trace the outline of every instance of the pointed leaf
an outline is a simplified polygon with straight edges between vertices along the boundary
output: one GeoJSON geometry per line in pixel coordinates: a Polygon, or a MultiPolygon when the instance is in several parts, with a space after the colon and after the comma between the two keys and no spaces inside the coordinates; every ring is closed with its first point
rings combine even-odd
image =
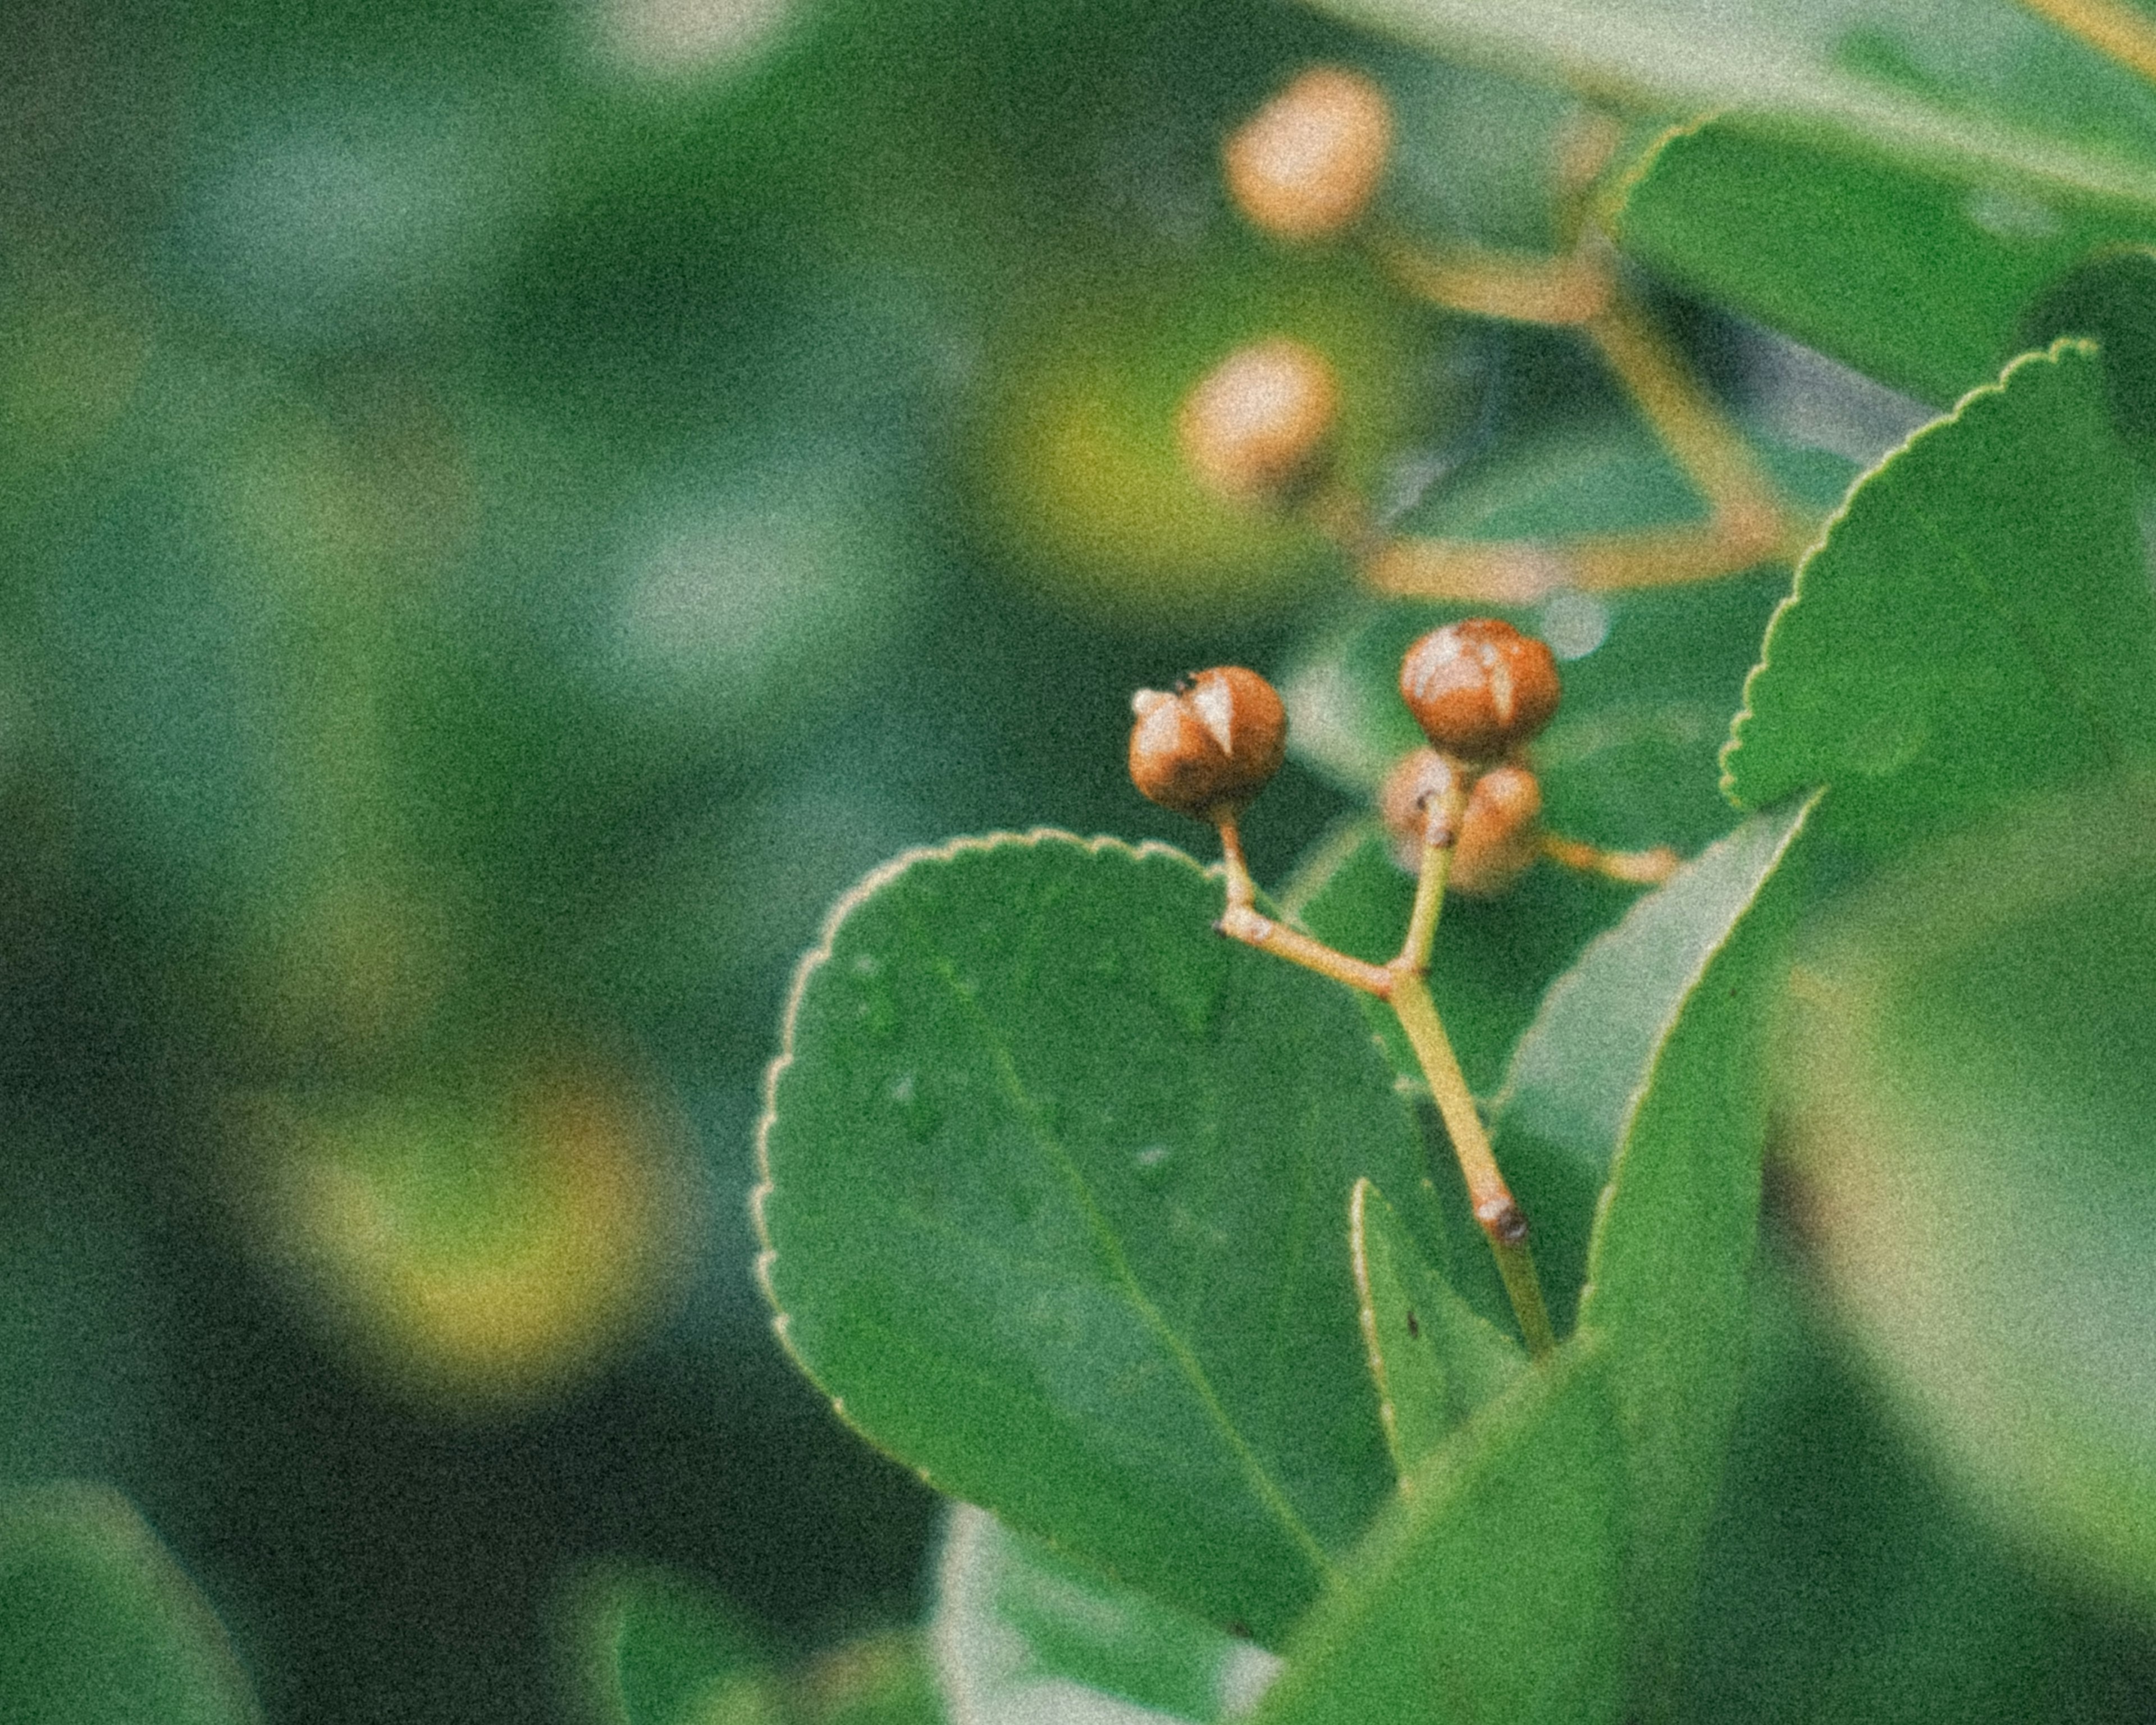
{"type": "Polygon", "coordinates": [[[1358,1182],[1351,1201],[1349,1241],[1360,1301],[1360,1318],[1389,1444],[1404,1480],[1473,1414],[1506,1389],[1527,1363],[1519,1345],[1477,1314],[1430,1266],[1383,1195],[1367,1180],[1358,1182]]]}
{"type": "Polygon", "coordinates": [[[937,1662],[953,1725],[1136,1725],[1167,1717],[1204,1725],[1245,1713],[1277,1672],[1279,1661],[1255,1646],[1062,1558],[1040,1542],[1008,1530],[985,1512],[963,1504],[954,1506],[941,1566],[933,1632],[937,1662]]]}
{"type": "Polygon", "coordinates": [[[2108,424],[2099,361],[2087,343],[2065,341],[2010,366],[1999,383],[1972,393],[1950,417],[1923,429],[1865,480],[1799,573],[1794,594],[1774,620],[1725,757],[1725,780],[1734,797],[1756,807],[1822,783],[1835,787],[1825,811],[1835,834],[1861,854],[1882,855],[1948,825],[1970,822],[2015,795],[2156,756],[2156,609],[2143,569],[2133,468],[2108,424]]]}
{"type": "Polygon", "coordinates": [[[24,1725],[247,1725],[260,1717],[247,1683],[214,1617],[172,1558],[126,1499],[106,1486],[68,1482],[22,1490],[0,1501],[0,1717],[24,1725]]]}
{"type": "Polygon", "coordinates": [[[1798,814],[1784,810],[1753,819],[1686,864],[1663,888],[1640,898],[1621,922],[1592,942],[1575,965],[1553,985],[1516,1050],[1498,1105],[1500,1145],[1527,1134],[1563,1150],[1604,1179],[1661,1050],[1705,968],[1725,943],[1789,844],[1798,814]]]}
{"type": "Polygon", "coordinates": [[[1732,111],[1746,126],[1778,136],[1829,138],[1963,174],[1970,182],[2050,187],[2156,208],[2156,97],[2123,67],[2005,0],[1960,0],[1948,31],[1924,0],[1878,0],[1733,8],[1690,0],[1515,0],[1498,7],[1472,0],[1325,0],[1326,10],[1456,58],[1491,64],[1587,93],[1602,101],[1677,117],[1707,110],[1732,111]]]}
{"type": "Polygon", "coordinates": [[[1568,1344],[1556,1361],[1528,1372],[1417,1470],[1393,1509],[1365,1543],[1342,1584],[1327,1594],[1290,1645],[1288,1667],[1257,1713],[1258,1725],[1590,1725],[1618,1718],[1622,1697],[1618,1596],[1624,1481],[1618,1440],[1599,1362],[1590,1345],[1568,1344]]]}
{"type": "MultiPolygon", "coordinates": [[[[1590,1249],[1578,1325],[1605,1344],[1609,1390],[1623,1437],[1628,1493],[1625,1604],[1635,1701],[1649,1704],[1664,1689],[1682,1630],[1742,1385],[1766,1120],[1764,1042],[1768,1016],[1779,991],[1797,890],[1786,864],[1804,829],[1810,803],[1760,814],[1697,860],[1588,956],[1538,1029],[1569,1027],[1584,1050],[1600,1041],[1584,1009],[1599,995],[1612,1023],[1628,1011],[1660,1021],[1634,1077],[1590,1249]],[[1669,962],[1675,952],[1689,962],[1683,973],[1669,962]]],[[[1606,1065],[1613,1095],[1625,1079],[1606,1065]]]]}
{"type": "MultiPolygon", "coordinates": [[[[1816,140],[1765,136],[1724,118],[1671,134],[1625,185],[1613,227],[1629,252],[1695,292],[1754,317],[1893,387],[1942,404],[1989,380],[2026,342],[2027,320],[2045,291],[2103,248],[2156,239],[2156,208],[1972,187],[1968,177],[1913,167],[1816,140]]],[[[2053,317],[2044,337],[2087,327],[2079,319],[2053,317]]]]}
{"type": "Polygon", "coordinates": [[[800,973],[762,1133],[764,1275],[788,1347],[851,1424],[945,1488],[1131,1583],[1265,1640],[1282,1634],[1389,1489],[1391,1474],[1356,1331],[1353,1286],[1338,1241],[1353,1179],[1366,1173],[1415,1199],[1420,1147],[1386,1067],[1345,990],[1213,935],[1220,885],[1178,853],[1040,834],[964,842],[900,860],[844,901],[800,973]]]}

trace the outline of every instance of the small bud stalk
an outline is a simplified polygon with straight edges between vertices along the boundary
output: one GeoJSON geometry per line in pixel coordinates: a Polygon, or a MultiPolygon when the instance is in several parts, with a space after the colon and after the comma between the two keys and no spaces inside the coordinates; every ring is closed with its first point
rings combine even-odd
{"type": "Polygon", "coordinates": [[[1222,840],[1227,900],[1221,918],[1214,925],[1217,932],[1312,971],[1352,988],[1383,999],[1389,998],[1394,978],[1390,969],[1359,960],[1261,913],[1255,906],[1255,885],[1245,862],[1235,816],[1224,814],[1215,821],[1222,840]]]}
{"type": "Polygon", "coordinates": [[[1432,752],[1438,773],[1425,768],[1419,803],[1423,825],[1416,896],[1401,951],[1388,968],[1392,982],[1384,996],[1412,1046],[1455,1151],[1473,1213],[1489,1242],[1529,1353],[1539,1358],[1553,1349],[1555,1339],[1527,1240],[1527,1221],[1502,1173],[1477,1106],[1425,982],[1446,882],[1473,806],[1460,764],[1432,752]]]}
{"type": "MultiPolygon", "coordinates": [[[[1221,839],[1226,900],[1217,932],[1389,1003],[1414,1050],[1455,1149],[1474,1214],[1491,1245],[1527,1348],[1538,1358],[1554,1348],[1554,1337],[1528,1246],[1527,1221],[1497,1166],[1486,1129],[1424,980],[1447,877],[1471,811],[1471,768],[1437,752],[1414,804],[1421,826],[1420,873],[1415,901],[1401,951],[1385,966],[1359,960],[1262,913],[1240,842],[1239,816],[1282,764],[1286,717],[1278,696],[1261,676],[1240,667],[1221,667],[1188,678],[1173,694],[1143,690],[1136,696],[1128,762],[1133,783],[1150,800],[1214,824],[1221,839]]],[[[1526,717],[1537,730],[1549,714],[1526,717]]],[[[1553,670],[1548,706],[1555,706],[1553,670]]]]}

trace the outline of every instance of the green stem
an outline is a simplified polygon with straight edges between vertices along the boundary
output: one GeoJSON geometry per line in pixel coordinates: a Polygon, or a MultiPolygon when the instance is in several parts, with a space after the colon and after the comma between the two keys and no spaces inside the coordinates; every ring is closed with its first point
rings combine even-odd
{"type": "Polygon", "coordinates": [[[1389,1002],[1413,1047],[1454,1146],[1476,1220],[1486,1235],[1527,1348],[1537,1358],[1552,1351],[1556,1342],[1527,1239],[1527,1224],[1498,1168],[1475,1102],[1424,981],[1465,796],[1456,782],[1440,805],[1430,811],[1416,897],[1402,951],[1390,964],[1380,967],[1357,959],[1263,916],[1255,907],[1255,888],[1243,857],[1235,814],[1227,809],[1214,812],[1223,844],[1227,901],[1219,932],[1389,1002]]]}
{"type": "Polygon", "coordinates": [[[1451,1142],[1466,1186],[1473,1214],[1486,1235],[1529,1353],[1539,1358],[1553,1349],[1555,1338],[1527,1240],[1527,1223],[1500,1171],[1474,1100],[1424,982],[1418,974],[1398,973],[1389,999],[1414,1050],[1451,1142]]]}
{"type": "Polygon", "coordinates": [[[1554,1348],[1554,1337],[1527,1240],[1527,1223],[1501,1172],[1472,1095],[1424,980],[1466,797],[1464,773],[1456,775],[1441,802],[1430,809],[1415,899],[1402,951],[1388,968],[1393,978],[1385,996],[1410,1042],[1452,1142],[1476,1219],[1486,1236],[1522,1333],[1532,1354],[1541,1358],[1554,1348]]]}
{"type": "Polygon", "coordinates": [[[1455,771],[1450,786],[1436,805],[1428,809],[1416,892],[1403,947],[1392,968],[1400,973],[1420,976],[1426,973],[1441,910],[1445,890],[1467,799],[1460,773],[1455,771]]]}

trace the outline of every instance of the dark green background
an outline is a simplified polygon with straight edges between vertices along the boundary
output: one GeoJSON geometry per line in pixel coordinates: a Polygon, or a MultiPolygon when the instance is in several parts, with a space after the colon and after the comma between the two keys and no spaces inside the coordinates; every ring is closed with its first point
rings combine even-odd
{"type": "MultiPolygon", "coordinates": [[[[1618,407],[1564,338],[1470,328],[1394,305],[1353,259],[1277,253],[1233,218],[1213,169],[1221,133],[1303,62],[1344,57],[1388,80],[1416,172],[1392,192],[1407,218],[1537,244],[1540,159],[1563,100],[1424,61],[1299,9],[1233,0],[801,0],[731,59],[660,69],[625,62],[574,4],[13,3],[0,13],[0,1481],[100,1478],[131,1498],[222,1616],[272,1721],[518,1722],[576,1713],[578,1581],[602,1562],[665,1567],[722,1599],[780,1661],[920,1616],[937,1502],[842,1429],[774,1348],[750,1270],[752,1132],[791,968],[839,891],[887,855],[952,833],[1048,824],[1195,842],[1122,778],[1128,691],[1210,661],[1282,670],[1362,617],[1322,546],[1203,509],[1176,470],[1166,430],[1182,389],[1236,341],[1285,326],[1327,343],[1348,373],[1364,476],[1404,451],[1487,467],[1512,448],[1593,445],[1618,407]],[[264,1170],[354,1121],[491,1121],[535,1072],[589,1074],[669,1122],[694,1230],[647,1301],[552,1376],[504,1394],[409,1364],[367,1310],[326,1299],[277,1235],[264,1170]],[[1126,486],[1197,514],[1152,544],[1082,472],[1025,464],[1042,412],[1096,401],[1126,486]],[[638,588],[674,557],[708,583],[638,588]]],[[[2021,1718],[2067,1686],[2073,1717],[2143,1717],[2156,1677],[2148,1635],[2010,1553],[1928,1470],[1810,1309],[1797,1240],[1776,1263],[1695,1663],[1702,1718],[2021,1718]]],[[[519,1168],[444,1127],[369,1151],[449,1236],[516,1209],[519,1168]]],[[[1249,824],[1256,871],[1272,884],[1351,799],[1298,764],[1249,824]]],[[[1708,648],[1701,683],[1733,694],[1765,584],[1666,611],[1708,648]]],[[[1742,372],[1727,326],[1673,305],[1706,368],[1726,384],[1742,372]]],[[[1478,962],[1533,952],[1532,932],[1474,908],[1478,962]]]]}

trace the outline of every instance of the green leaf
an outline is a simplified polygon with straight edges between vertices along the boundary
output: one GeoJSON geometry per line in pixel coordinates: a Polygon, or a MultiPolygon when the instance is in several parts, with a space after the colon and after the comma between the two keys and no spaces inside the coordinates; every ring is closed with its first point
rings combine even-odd
{"type": "Polygon", "coordinates": [[[1826,810],[1835,834],[1861,856],[1884,855],[1947,826],[1972,821],[2013,796],[2148,759],[2156,750],[2156,622],[2134,511],[2134,470],[2109,427],[2098,358],[2087,344],[2067,341],[2015,362],[1998,383],[1971,393],[1950,417],[1923,429],[1866,479],[1799,572],[1794,594],[1774,620],[1724,757],[1726,786],[1741,803],[1759,807],[1808,787],[1833,785],[1826,810]]]}
{"type": "Polygon", "coordinates": [[[1518,1344],[1476,1313],[1428,1263],[1385,1197],[1365,1179],[1357,1183],[1351,1202],[1349,1240],[1360,1303],[1360,1317],[1389,1445],[1404,1479],[1474,1413],[1507,1389],[1527,1363],[1518,1344]]]}
{"type": "Polygon", "coordinates": [[[1913,1424],[1881,1395],[1877,1369],[1850,1357],[1847,1312],[1820,1300],[1811,1266],[1762,1253],[1748,1390],[1731,1448],[1728,1476],[1710,1533],[1692,1632],[1686,1647],[1679,1717],[1701,1724],[1819,1720],[1888,1721],[1897,1725],[1967,1725],[1971,1720],[2097,1720],[2118,1717],[2120,1697],[2138,1692],[2128,1666],[2145,1657],[2142,1637],[2122,1634],[2117,1610],[2039,1584],[2004,1532],[1954,1491],[1915,1442],[1913,1424]]]}
{"type": "MultiPolygon", "coordinates": [[[[1688,588],[1609,598],[1569,593],[1516,618],[1522,627],[1568,644],[1563,709],[1532,749],[1553,829],[1614,847],[1695,849],[1728,829],[1734,816],[1718,789],[1716,756],[1784,581],[1764,573],[1688,588]]],[[[1495,901],[1451,896],[1433,962],[1431,988],[1470,1081],[1480,1092],[1495,1089],[1544,991],[1594,934],[1617,922],[1637,891],[1544,865],[1495,901]]],[[[1355,794],[1372,797],[1392,762],[1423,742],[1398,695],[1398,668],[1405,647],[1425,630],[1467,614],[1461,607],[1356,605],[1320,634],[1282,681],[1297,758],[1355,794]]],[[[1586,525],[1610,531],[1662,521],[1662,495],[1642,478],[1666,462],[1626,439],[1599,439],[1577,465],[1568,458],[1462,499],[1430,524],[1449,533],[1494,522],[1497,532],[1542,533],[1586,525]],[[1577,511],[1594,492],[1602,511],[1584,523],[1577,511]]],[[[1290,913],[1318,937],[1374,963],[1392,957],[1404,928],[1414,889],[1373,828],[1321,848],[1281,895],[1290,913]]],[[[1789,461],[1776,470],[1813,496],[1840,496],[1847,465],[1789,461]]],[[[1374,1006],[1369,1015],[1403,1076],[1419,1084],[1419,1072],[1385,1010],[1374,1006]]],[[[1674,475],[1663,475],[1670,497],[1683,495],[1674,475]]]]}
{"type": "Polygon", "coordinates": [[[2156,250],[2143,244],[2100,249],[2048,286],[2025,312],[2020,346],[2035,348],[2067,334],[2096,340],[2103,359],[2113,427],[2145,469],[2156,459],[2156,250]]]}
{"type": "Polygon", "coordinates": [[[1132,1725],[1166,1717],[1204,1725],[1245,1712],[1278,1671],[1279,1661],[1251,1645],[1076,1565],[1040,1543],[1005,1528],[984,1510],[954,1505],[938,1577],[938,1599],[932,1631],[939,1669],[953,1717],[970,1725],[1132,1725]]]}
{"type": "Polygon", "coordinates": [[[0,1501],[0,1717],[17,1725],[244,1725],[260,1717],[247,1683],[215,1619],[173,1558],[126,1501],[107,1486],[69,1482],[22,1490],[0,1501]]]}
{"type": "Polygon", "coordinates": [[[1578,1327],[1605,1343],[1609,1389],[1624,1441],[1629,1520],[1624,1595],[1635,1702],[1650,1702],[1669,1681],[1742,1384],[1766,1119],[1765,1039],[1769,1011],[1780,992],[1796,888],[1784,867],[1812,804],[1762,814],[1702,855],[1593,949],[1551,998],[1517,1069],[1513,1106],[1586,1149],[1588,1134],[1610,1124],[1616,1148],[1589,1250],[1578,1327]],[[1576,1073],[1551,1058],[1568,1046],[1581,1063],[1576,1073]]]}
{"type": "Polygon", "coordinates": [[[594,1712],[609,1725],[778,1725],[780,1712],[766,1661],[748,1634],[709,1592],[680,1578],[660,1573],[623,1572],[602,1574],[584,1584],[576,1606],[586,1684],[594,1712]]]}
{"type": "Polygon", "coordinates": [[[1604,102],[1672,116],[1724,110],[1750,130],[1866,145],[1902,160],[1954,172],[1973,182],[2005,182],[2020,188],[2050,187],[2156,208],[2156,97],[2122,67],[2005,0],[1960,0],[1949,31],[1921,0],[1704,8],[1686,0],[1522,0],[1496,7],[1471,0],[1325,0],[1326,10],[1440,53],[1573,88],[1604,102]]]}
{"type": "Polygon", "coordinates": [[[1655,1063],[1706,967],[1719,952],[1787,846],[1795,816],[1785,810],[1773,816],[1755,818],[1686,865],[1662,889],[1639,898],[1621,923],[1598,938],[1546,994],[1535,1020],[1517,1046],[1496,1107],[1500,1146],[1528,1135],[1574,1158],[1599,1180],[1606,1178],[1655,1063]]]}
{"type": "Polygon", "coordinates": [[[2087,309],[2055,302],[2041,316],[2046,293],[2102,249],[2156,238],[2156,208],[2014,192],[1812,140],[1767,136],[1723,118],[1671,135],[1625,187],[1613,228],[1629,252],[1691,290],[1760,320],[1896,388],[1942,403],[1989,380],[2032,339],[2095,331],[2087,309]]]}
{"type": "Polygon", "coordinates": [[[1600,1364],[1591,1344],[1569,1343],[1550,1365],[1528,1371],[1404,1481],[1401,1497],[1367,1541],[1343,1584],[1327,1594],[1289,1646],[1289,1666],[1256,1714],[1257,1725],[1434,1725],[1500,1721],[1512,1725],[1588,1725],[1619,1717],[1622,1686],[1618,1595],[1623,1486],[1621,1458],[1600,1364]]]}
{"type": "Polygon", "coordinates": [[[142,1214],[150,1207],[121,1149],[107,1137],[85,1135],[78,1123],[46,1122],[20,1109],[11,1115],[6,1164],[0,1168],[0,1481],[23,1481],[118,1467],[125,1458],[143,1453],[157,1373],[154,1317],[164,1296],[143,1240],[142,1214]]]}
{"type": "MultiPolygon", "coordinates": [[[[1176,852],[1047,834],[967,841],[901,859],[845,901],[800,973],[762,1132],[764,1276],[787,1346],[852,1425],[943,1488],[1127,1582],[1216,1621],[1275,1640],[1304,1607],[1389,1488],[1392,1476],[1356,1332],[1353,1286],[1337,1242],[1354,1178],[1366,1174],[1416,1199],[1420,1148],[1383,1060],[1343,989],[1213,935],[1219,881],[1176,852]]],[[[1437,1238],[1434,1213],[1409,1221],[1437,1238]]]]}
{"type": "Polygon", "coordinates": [[[2156,786],[2105,776],[2004,809],[1979,828],[1900,862],[1826,915],[1803,953],[1802,1012],[1793,1014],[1786,1065],[1789,1136],[1809,1241],[1902,1418],[1946,1458],[1945,1476],[2079,1584],[2118,1591],[2144,1613],[2156,1604],[2156,1417],[2147,1389],[2156,1368],[2156,1290],[2148,1248],[2156,1222],[2156,786]]]}

